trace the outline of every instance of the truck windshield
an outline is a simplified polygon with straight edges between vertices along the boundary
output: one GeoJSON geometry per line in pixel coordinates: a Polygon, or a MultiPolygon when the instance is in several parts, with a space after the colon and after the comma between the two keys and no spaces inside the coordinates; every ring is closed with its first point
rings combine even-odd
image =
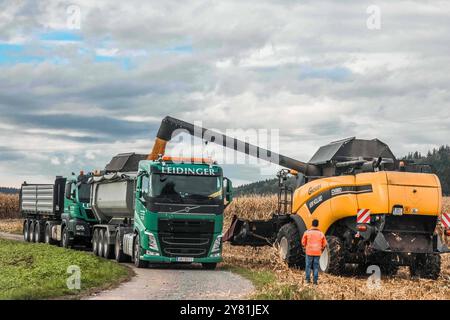
{"type": "Polygon", "coordinates": [[[221,202],[222,198],[222,186],[220,177],[214,176],[173,175],[158,174],[152,174],[152,186],[151,190],[152,196],[161,199],[167,200],[171,202],[184,202],[188,201],[193,202],[221,202]]]}
{"type": "Polygon", "coordinates": [[[83,183],[78,186],[78,198],[80,202],[85,203],[89,203],[90,201],[90,191],[91,185],[83,183]]]}

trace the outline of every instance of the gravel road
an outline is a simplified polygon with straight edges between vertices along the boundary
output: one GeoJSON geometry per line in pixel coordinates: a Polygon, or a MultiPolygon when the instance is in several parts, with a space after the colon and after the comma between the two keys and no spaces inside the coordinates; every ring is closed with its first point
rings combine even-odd
{"type": "Polygon", "coordinates": [[[251,294],[254,288],[250,281],[228,271],[216,270],[212,271],[202,270],[200,266],[193,265],[173,266],[152,266],[146,269],[137,269],[132,264],[128,264],[133,269],[136,274],[131,281],[124,283],[117,288],[99,293],[86,299],[98,300],[162,300],[166,299],[173,300],[214,300],[221,299],[225,300],[242,299],[251,294]]]}
{"type": "MultiPolygon", "coordinates": [[[[253,292],[254,288],[250,281],[240,276],[228,271],[218,270],[211,271],[202,269],[201,266],[193,265],[166,265],[154,266],[144,269],[135,268],[133,264],[126,264],[133,269],[136,275],[128,282],[122,284],[116,288],[100,292],[91,296],[84,298],[90,300],[162,300],[166,299],[173,300],[216,300],[221,299],[225,300],[240,299],[244,298],[253,292]]],[[[23,236],[19,235],[0,232],[0,238],[18,241],[23,241],[23,236]]]]}

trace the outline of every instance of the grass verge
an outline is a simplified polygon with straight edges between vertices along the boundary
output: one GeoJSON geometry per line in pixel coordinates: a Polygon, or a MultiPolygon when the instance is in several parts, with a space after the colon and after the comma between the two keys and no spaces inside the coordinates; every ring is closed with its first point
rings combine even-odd
{"type": "Polygon", "coordinates": [[[251,281],[255,287],[256,291],[249,298],[253,300],[318,300],[322,298],[313,287],[307,286],[302,287],[300,284],[286,283],[280,283],[276,273],[270,270],[262,269],[251,269],[239,266],[226,264],[222,266],[222,269],[227,270],[240,275],[245,278],[251,281]]]}
{"type": "Polygon", "coordinates": [[[131,270],[114,262],[102,259],[85,252],[70,250],[44,244],[36,244],[24,243],[0,239],[0,268],[1,272],[0,283],[0,299],[39,299],[68,297],[77,298],[100,289],[105,289],[117,285],[131,276],[131,270]],[[67,271],[70,266],[75,266],[79,267],[81,279],[79,289],[72,290],[68,288],[67,281],[73,275],[67,271]]]}

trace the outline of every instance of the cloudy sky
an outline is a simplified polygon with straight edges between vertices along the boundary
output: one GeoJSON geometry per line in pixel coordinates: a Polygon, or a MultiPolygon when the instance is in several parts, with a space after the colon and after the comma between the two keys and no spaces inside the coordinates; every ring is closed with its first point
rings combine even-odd
{"type": "MultiPolygon", "coordinates": [[[[208,1],[204,0],[126,1],[40,1],[0,0],[0,186],[18,186],[22,181],[49,182],[52,176],[82,169],[102,168],[114,153],[131,151],[148,153],[161,119],[167,114],[189,121],[202,120],[205,126],[223,130],[228,128],[279,129],[281,153],[307,161],[319,146],[331,141],[351,136],[383,139],[399,157],[415,149],[423,152],[450,141],[450,3],[446,1],[342,1],[258,0],[208,1]]],[[[238,184],[261,179],[257,166],[228,166],[225,173],[238,184]]]]}

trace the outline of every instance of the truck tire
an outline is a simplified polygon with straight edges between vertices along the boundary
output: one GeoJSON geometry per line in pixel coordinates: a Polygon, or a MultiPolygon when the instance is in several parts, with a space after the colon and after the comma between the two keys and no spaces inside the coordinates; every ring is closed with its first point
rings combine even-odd
{"type": "Polygon", "coordinates": [[[414,258],[410,266],[410,273],[412,277],[417,277],[427,279],[438,280],[441,270],[441,258],[439,254],[417,254],[414,258]]]}
{"type": "Polygon", "coordinates": [[[25,242],[29,242],[30,240],[29,229],[29,225],[30,225],[28,220],[25,220],[23,224],[23,237],[25,242]]]}
{"type": "Polygon", "coordinates": [[[72,244],[70,238],[69,230],[67,226],[64,226],[62,231],[61,242],[61,246],[64,248],[71,248],[72,246],[72,244]]]}
{"type": "Polygon", "coordinates": [[[95,256],[99,256],[99,230],[97,229],[95,229],[93,233],[92,244],[92,251],[95,256]]]}
{"type": "Polygon", "coordinates": [[[44,239],[43,234],[42,224],[38,221],[35,222],[35,227],[34,229],[35,233],[34,238],[36,243],[42,243],[44,239]]]}
{"type": "Polygon", "coordinates": [[[332,236],[327,236],[327,240],[328,244],[320,258],[320,270],[323,272],[335,275],[342,275],[344,271],[345,267],[345,263],[344,248],[343,243],[338,237],[332,236]]]}
{"type": "Polygon", "coordinates": [[[52,238],[51,229],[51,225],[49,224],[47,224],[45,228],[45,233],[44,238],[45,243],[51,245],[55,245],[56,243],[57,242],[53,239],[52,238]]]}
{"type": "Polygon", "coordinates": [[[29,225],[29,242],[35,242],[35,220],[32,220],[29,225]]]}
{"type": "Polygon", "coordinates": [[[278,233],[276,242],[278,249],[279,254],[281,259],[290,267],[304,269],[305,267],[305,259],[301,243],[300,235],[298,229],[294,223],[287,223],[281,227],[278,233]]]}
{"type": "Polygon", "coordinates": [[[102,255],[105,259],[111,259],[112,257],[113,251],[114,251],[111,245],[109,245],[108,236],[108,231],[106,230],[105,229],[102,233],[102,246],[103,250],[102,255]]]}
{"type": "Polygon", "coordinates": [[[202,263],[202,268],[206,270],[215,270],[217,266],[217,263],[202,263]]]}
{"type": "Polygon", "coordinates": [[[115,243],[114,249],[115,255],[115,260],[119,263],[125,262],[128,260],[128,256],[124,254],[123,250],[121,246],[121,241],[119,232],[116,232],[115,243]]]}
{"type": "Polygon", "coordinates": [[[148,266],[148,262],[140,259],[141,247],[140,242],[140,238],[139,234],[137,234],[134,243],[134,255],[133,253],[134,259],[134,265],[138,268],[145,268],[148,266]]]}

